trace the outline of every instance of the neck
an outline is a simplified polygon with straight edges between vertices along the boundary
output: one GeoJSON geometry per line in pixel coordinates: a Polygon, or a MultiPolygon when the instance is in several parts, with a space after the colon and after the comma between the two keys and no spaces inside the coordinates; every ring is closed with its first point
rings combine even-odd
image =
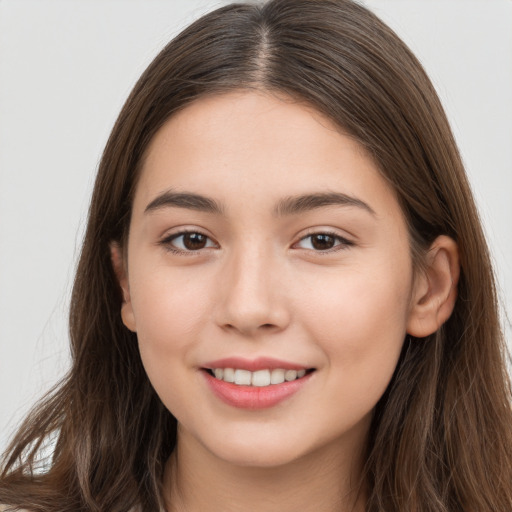
{"type": "Polygon", "coordinates": [[[178,438],[177,448],[168,461],[164,478],[166,508],[168,512],[238,512],[242,510],[256,510],[260,512],[344,512],[364,512],[364,493],[359,484],[361,475],[362,457],[360,448],[356,457],[353,450],[344,450],[339,442],[325,446],[320,450],[278,467],[256,467],[235,465],[217,458],[191,436],[182,433],[178,438]]]}

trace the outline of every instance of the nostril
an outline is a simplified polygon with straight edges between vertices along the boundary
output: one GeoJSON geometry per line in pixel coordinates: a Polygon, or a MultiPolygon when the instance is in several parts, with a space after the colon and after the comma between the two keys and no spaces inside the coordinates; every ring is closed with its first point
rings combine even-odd
{"type": "Polygon", "coordinates": [[[251,326],[238,326],[232,323],[227,323],[223,325],[223,328],[229,331],[233,331],[234,330],[243,332],[247,332],[252,331],[252,332],[261,331],[271,331],[279,328],[278,326],[272,323],[267,323],[256,326],[254,330],[251,326]]]}

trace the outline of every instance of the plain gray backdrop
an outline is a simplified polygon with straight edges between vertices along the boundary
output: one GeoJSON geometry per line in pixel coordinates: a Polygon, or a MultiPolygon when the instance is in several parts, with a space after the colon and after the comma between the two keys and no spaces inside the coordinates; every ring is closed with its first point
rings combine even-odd
{"type": "MultiPolygon", "coordinates": [[[[67,310],[74,269],[85,222],[88,202],[97,165],[112,124],[135,80],[158,51],[179,30],[208,9],[227,3],[201,0],[0,0],[0,451],[4,449],[10,433],[37,398],[63,375],[68,366],[67,310]]],[[[489,238],[499,280],[504,310],[512,311],[512,0],[369,0],[364,2],[396,30],[422,61],[441,96],[461,150],[489,238]]]]}

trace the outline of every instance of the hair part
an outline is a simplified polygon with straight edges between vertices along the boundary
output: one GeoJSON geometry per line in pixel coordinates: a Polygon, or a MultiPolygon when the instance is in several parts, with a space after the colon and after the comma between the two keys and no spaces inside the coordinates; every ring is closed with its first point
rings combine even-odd
{"type": "Polygon", "coordinates": [[[120,317],[122,295],[111,264],[109,246],[113,241],[123,246],[127,240],[133,196],[149,142],[170,116],[200,98],[242,89],[256,89],[303,101],[331,119],[366,150],[395,192],[409,227],[413,259],[421,272],[421,262],[434,238],[447,234],[458,243],[461,260],[459,296],[452,316],[437,333],[422,339],[407,338],[392,381],[376,407],[368,442],[364,479],[368,511],[423,512],[512,510],[512,437],[511,388],[505,364],[506,347],[500,329],[495,286],[488,250],[458,150],[442,107],[432,85],[417,59],[394,33],[367,9],[349,0],[273,0],[262,5],[233,4],[211,12],[188,27],[162,50],[138,81],[120,113],[102,157],[90,207],[88,223],[73,290],[70,314],[72,367],[66,378],[52,391],[25,421],[6,453],[0,480],[0,502],[15,504],[34,511],[124,511],[136,505],[144,512],[161,508],[161,483],[164,465],[176,444],[176,420],[157,398],[141,363],[136,336],[125,328],[120,317]],[[35,462],[42,442],[54,433],[58,440],[46,471],[38,474],[35,462]]]}

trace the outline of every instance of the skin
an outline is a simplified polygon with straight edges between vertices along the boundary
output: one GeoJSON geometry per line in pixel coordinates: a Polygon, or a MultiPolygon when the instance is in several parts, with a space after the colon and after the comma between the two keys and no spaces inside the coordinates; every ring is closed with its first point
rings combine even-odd
{"type": "Polygon", "coordinates": [[[253,91],[231,93],[198,100],[168,120],[151,142],[136,191],[127,247],[112,246],[112,259],[125,297],[121,315],[126,326],[137,333],[143,364],[157,393],[179,422],[177,450],[168,462],[164,481],[169,510],[258,511],[363,510],[364,489],[356,493],[372,411],[391,379],[406,333],[424,337],[439,327],[450,314],[455,300],[458,264],[456,243],[444,236],[436,240],[426,258],[427,270],[420,275],[414,273],[406,224],[395,195],[362,148],[319,113],[288,98],[253,91]],[[265,355],[316,369],[309,380],[296,394],[276,406],[254,412],[224,404],[209,390],[201,369],[208,361],[233,356],[254,359],[265,355]],[[315,193],[340,193],[357,200],[359,204],[332,204],[299,211],[276,213],[276,206],[288,198],[315,193]],[[153,202],[168,191],[206,196],[219,204],[219,213],[153,202]],[[205,235],[203,248],[190,250],[180,234],[184,229],[205,235]],[[311,235],[329,233],[328,249],[317,248],[311,235]]]}

